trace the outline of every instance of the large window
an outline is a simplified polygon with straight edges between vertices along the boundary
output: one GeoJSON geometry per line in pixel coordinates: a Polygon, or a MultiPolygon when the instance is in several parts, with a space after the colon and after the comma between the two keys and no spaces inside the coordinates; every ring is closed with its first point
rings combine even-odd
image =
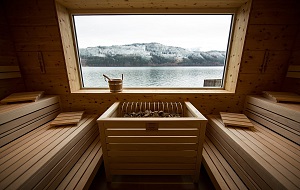
{"type": "Polygon", "coordinates": [[[226,65],[229,42],[233,15],[229,14],[223,15],[205,15],[200,14],[196,15],[73,15],[81,74],[83,87],[107,88],[108,86],[103,77],[104,74],[112,78],[120,78],[124,73],[124,88],[146,87],[155,88],[185,88],[222,87],[226,65]]]}

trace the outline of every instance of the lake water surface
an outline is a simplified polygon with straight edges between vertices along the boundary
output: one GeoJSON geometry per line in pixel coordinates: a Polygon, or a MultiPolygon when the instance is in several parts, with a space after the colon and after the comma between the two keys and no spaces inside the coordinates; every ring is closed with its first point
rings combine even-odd
{"type": "Polygon", "coordinates": [[[224,67],[220,67],[82,67],[82,72],[84,84],[84,87],[93,87],[108,88],[108,84],[104,79],[103,74],[104,74],[111,78],[121,78],[121,75],[124,74],[123,88],[132,87],[181,87],[194,88],[203,87],[204,79],[222,79],[224,67]]]}

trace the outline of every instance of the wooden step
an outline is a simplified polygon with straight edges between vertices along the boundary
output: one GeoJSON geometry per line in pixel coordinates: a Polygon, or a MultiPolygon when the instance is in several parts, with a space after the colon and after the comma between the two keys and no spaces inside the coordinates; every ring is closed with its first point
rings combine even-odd
{"type": "Polygon", "coordinates": [[[59,100],[57,96],[46,96],[35,102],[25,103],[12,104],[8,105],[0,105],[0,147],[1,147],[10,142],[18,138],[32,130],[37,128],[42,125],[54,119],[59,112],[60,108],[59,104],[59,100]]]}
{"type": "Polygon", "coordinates": [[[247,96],[246,100],[244,112],[247,117],[274,131],[279,134],[292,141],[300,145],[300,104],[284,103],[277,103],[263,97],[257,96],[247,96]]]}
{"type": "Polygon", "coordinates": [[[243,182],[237,174],[231,167],[230,165],[210,140],[207,136],[205,139],[203,153],[203,164],[215,188],[219,190],[224,189],[224,190],[228,189],[247,189],[247,188],[243,182]]]}
{"type": "MultiPolygon", "coordinates": [[[[72,126],[50,127],[49,122],[36,130],[32,131],[24,136],[25,138],[19,138],[5,146],[0,148],[1,155],[0,162],[0,184],[1,188],[14,189],[20,188],[31,189],[38,185],[44,178],[46,179],[48,174],[58,166],[60,162],[64,162],[69,159],[68,153],[78,150],[81,145],[80,141],[84,136],[88,137],[87,133],[93,129],[91,128],[97,128],[94,115],[88,115],[83,118],[78,125],[72,126]],[[79,147],[75,146],[77,143],[79,147]]],[[[98,130],[95,130],[91,133],[98,133],[98,130]]]]}
{"type": "Polygon", "coordinates": [[[283,142],[273,142],[274,138],[269,136],[265,131],[262,131],[261,126],[250,129],[225,127],[220,117],[218,116],[209,116],[209,123],[208,128],[212,128],[214,130],[207,129],[219,140],[217,135],[213,134],[213,131],[225,139],[225,141],[239,156],[231,154],[238,162],[246,172],[248,170],[243,166],[247,164],[259,177],[255,176],[250,173],[249,174],[256,183],[260,178],[269,186],[273,189],[300,189],[300,153],[291,151],[300,147],[297,144],[289,145],[289,143],[283,142]],[[243,159],[239,159],[240,156],[243,159]]]}

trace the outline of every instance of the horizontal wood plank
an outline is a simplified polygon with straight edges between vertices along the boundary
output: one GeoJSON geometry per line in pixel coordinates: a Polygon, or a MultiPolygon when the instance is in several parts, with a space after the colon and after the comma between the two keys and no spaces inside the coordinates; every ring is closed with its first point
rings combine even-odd
{"type": "Polygon", "coordinates": [[[157,123],[159,128],[199,128],[200,126],[200,122],[207,122],[196,118],[186,118],[182,117],[180,118],[146,118],[148,119],[140,118],[115,118],[103,119],[105,123],[104,127],[107,128],[120,128],[120,122],[122,122],[122,128],[137,128],[146,127],[146,123],[157,123]]]}
{"type": "Polygon", "coordinates": [[[245,104],[246,103],[254,105],[255,105],[264,109],[271,110],[278,115],[285,117],[300,123],[300,104],[293,104],[279,103],[275,103],[272,101],[260,96],[247,96],[245,104]]]}
{"type": "Polygon", "coordinates": [[[168,157],[162,156],[158,157],[144,156],[129,156],[127,157],[108,157],[109,164],[110,163],[179,163],[177,164],[184,163],[195,163],[196,159],[196,157],[177,157],[175,160],[174,157],[168,157]]]}
{"type": "Polygon", "coordinates": [[[7,72],[3,73],[0,73],[0,79],[6,79],[17,78],[21,78],[22,77],[20,72],[7,72]]]}
{"type": "Polygon", "coordinates": [[[144,128],[136,129],[128,129],[125,128],[121,129],[107,129],[105,133],[106,133],[107,136],[196,136],[199,134],[199,130],[196,128],[192,129],[194,128],[185,129],[183,128],[175,129],[159,129],[156,131],[148,131],[144,128]]]}
{"type": "Polygon", "coordinates": [[[112,170],[109,172],[113,175],[193,175],[195,174],[195,170],[112,170]]]}
{"type": "Polygon", "coordinates": [[[58,114],[59,110],[55,110],[42,116],[35,120],[30,122],[31,123],[26,123],[11,130],[1,134],[0,138],[1,140],[0,147],[16,139],[30,131],[35,129],[41,125],[55,118],[56,115],[58,114]]]}
{"type": "Polygon", "coordinates": [[[288,126],[297,131],[300,131],[300,123],[290,119],[284,116],[276,114],[277,113],[273,112],[270,110],[265,109],[256,105],[250,104],[246,104],[245,109],[246,111],[246,109],[253,112],[253,113],[257,113],[266,117],[276,119],[277,122],[284,125],[288,126]]]}
{"type": "Polygon", "coordinates": [[[106,140],[107,143],[197,143],[198,141],[198,137],[196,136],[179,136],[173,137],[175,136],[158,136],[160,137],[152,136],[139,137],[133,136],[120,137],[116,137],[110,136],[112,137],[107,137],[106,140]]]}
{"type": "Polygon", "coordinates": [[[38,117],[55,110],[59,110],[60,108],[58,103],[57,103],[44,108],[40,109],[36,111],[23,116],[23,117],[18,118],[6,123],[2,124],[0,128],[0,134],[5,133],[5,132],[13,129],[18,127],[19,126],[23,124],[27,124],[33,120],[33,118],[38,118],[38,117]]]}
{"type": "Polygon", "coordinates": [[[163,143],[150,144],[148,143],[144,144],[140,144],[134,143],[136,144],[127,143],[129,144],[123,143],[109,143],[111,144],[107,144],[107,150],[120,150],[125,151],[123,150],[136,151],[140,150],[155,151],[159,151],[166,150],[164,151],[171,150],[197,150],[198,146],[198,144],[194,143],[177,143],[173,144],[163,143]]]}
{"type": "Polygon", "coordinates": [[[142,156],[149,157],[147,156],[151,157],[155,156],[162,157],[196,157],[197,153],[198,152],[191,150],[187,150],[189,151],[108,151],[108,155],[109,157],[120,156],[135,156],[140,157],[142,156]]]}
{"type": "Polygon", "coordinates": [[[119,164],[111,164],[109,165],[110,169],[115,170],[170,170],[183,170],[181,169],[188,170],[192,170],[195,168],[195,164],[149,164],[151,163],[147,164],[143,163],[143,164],[138,163],[134,164],[133,163],[131,164],[125,163],[127,164],[121,164],[117,163],[119,164]]]}
{"type": "Polygon", "coordinates": [[[2,124],[20,117],[29,113],[36,109],[37,110],[50,105],[58,103],[58,97],[56,96],[45,96],[38,101],[36,102],[24,103],[8,105],[1,105],[0,108],[0,124],[2,124]]]}

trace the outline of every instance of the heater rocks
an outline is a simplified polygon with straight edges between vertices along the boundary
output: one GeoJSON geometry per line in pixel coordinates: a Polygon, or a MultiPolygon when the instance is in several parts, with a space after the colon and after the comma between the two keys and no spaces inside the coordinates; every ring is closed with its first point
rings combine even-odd
{"type": "Polygon", "coordinates": [[[156,111],[147,110],[143,111],[140,111],[136,113],[137,112],[126,113],[125,112],[124,117],[138,117],[136,118],[143,117],[180,117],[180,114],[178,113],[170,113],[162,111],[156,111]]]}

